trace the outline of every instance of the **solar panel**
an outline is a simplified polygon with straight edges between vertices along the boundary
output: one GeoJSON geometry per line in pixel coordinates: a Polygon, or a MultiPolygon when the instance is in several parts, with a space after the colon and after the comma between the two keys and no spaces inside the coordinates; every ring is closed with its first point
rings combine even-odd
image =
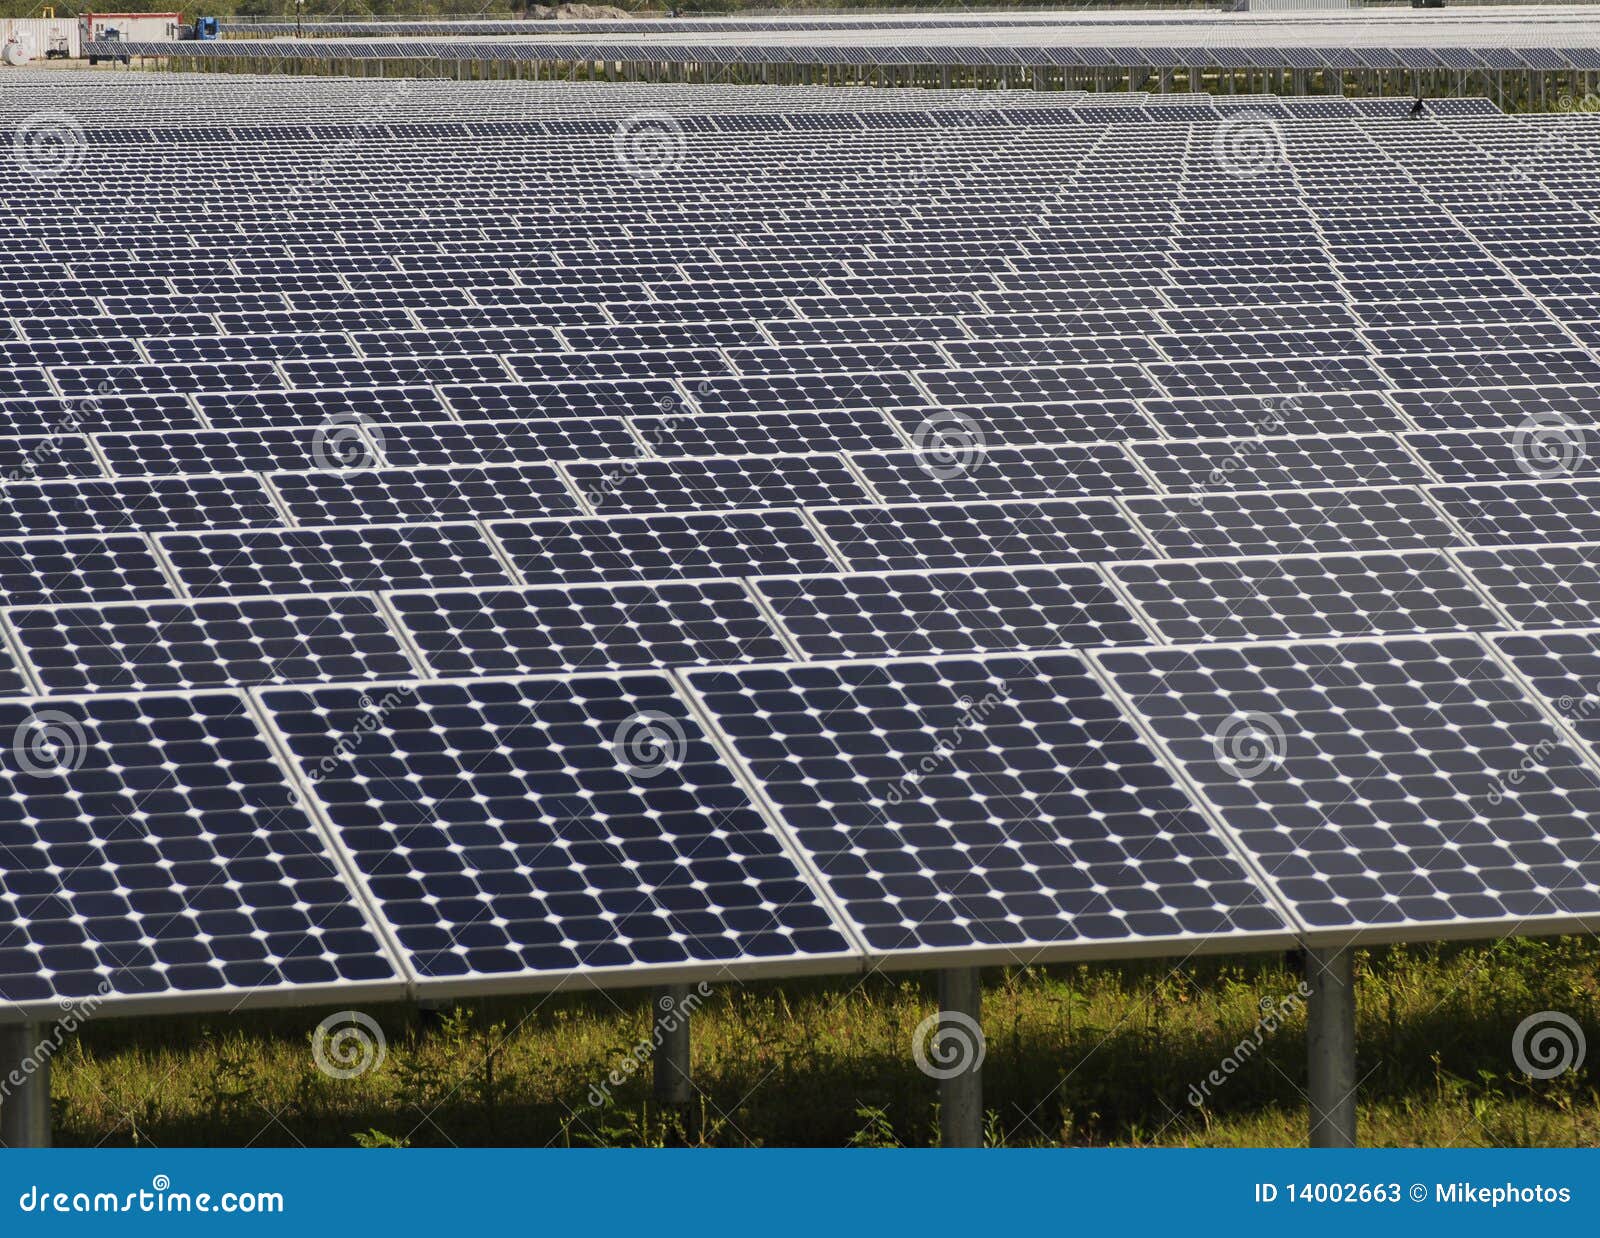
{"type": "Polygon", "coordinates": [[[580,504],[552,465],[525,464],[482,467],[408,468],[271,474],[271,483],[298,525],[349,523],[419,522],[516,516],[557,515],[579,512],[580,504]]]}
{"type": "Polygon", "coordinates": [[[381,695],[379,725],[372,725],[376,688],[270,689],[260,697],[425,991],[484,991],[624,971],[641,979],[699,968],[716,975],[823,969],[854,952],[670,681],[658,674],[397,685],[381,695]]]}
{"type": "Polygon", "coordinates": [[[1452,552],[1452,556],[1516,626],[1526,628],[1600,625],[1600,545],[1544,545],[1485,549],[1464,549],[1452,552]]]}
{"type": "Polygon", "coordinates": [[[1167,642],[1182,643],[1255,639],[1273,640],[1499,628],[1500,616],[1444,553],[1435,551],[1301,557],[1157,561],[1109,565],[1106,570],[1167,642]]]}
{"type": "Polygon", "coordinates": [[[1105,651],[1095,655],[1121,692],[1286,902],[1313,932],[1342,942],[1505,932],[1547,932],[1600,911],[1600,853],[1592,818],[1600,808],[1600,779],[1482,644],[1468,636],[1208,647],[1183,650],[1105,651]]]}
{"type": "Polygon", "coordinates": [[[96,442],[115,476],[174,475],[221,472],[325,469],[347,461],[353,467],[363,463],[374,463],[370,446],[347,430],[335,440],[324,427],[313,428],[287,428],[97,435],[96,442]],[[354,457],[347,459],[342,449],[353,449],[354,457]]]}
{"type": "Polygon", "coordinates": [[[1067,497],[1086,494],[1149,492],[1154,488],[1118,445],[1035,447],[989,446],[973,428],[955,423],[957,434],[946,440],[938,430],[918,442],[926,450],[854,454],[851,458],[878,497],[888,501],[1067,497]]]}
{"type": "Polygon", "coordinates": [[[1461,536],[1419,490],[1405,486],[1367,489],[1249,492],[1126,499],[1125,506],[1162,551],[1169,557],[1228,556],[1419,549],[1461,544],[1461,536]]]}
{"type": "Polygon", "coordinates": [[[920,408],[890,410],[889,414],[912,443],[969,439],[988,444],[1026,446],[1045,442],[1068,443],[1157,437],[1159,432],[1133,400],[1082,401],[1005,405],[969,405],[957,410],[920,408]]]}
{"type": "Polygon", "coordinates": [[[1286,928],[1251,879],[1076,657],[1061,654],[696,671],[686,679],[872,952],[915,960],[947,950],[967,961],[986,957],[1039,961],[1113,954],[1121,947],[1157,953],[1163,945],[1271,940],[1286,928]]]}
{"type": "Polygon", "coordinates": [[[293,987],[296,999],[399,999],[404,989],[333,859],[241,696],[227,692],[134,697],[100,697],[0,704],[0,731],[19,740],[0,751],[0,776],[14,819],[0,869],[8,897],[7,933],[0,943],[0,997],[15,1009],[60,1012],[62,1002],[102,997],[127,1011],[147,999],[152,1006],[207,1005],[225,1009],[293,987]]]}
{"type": "Polygon", "coordinates": [[[768,510],[614,516],[579,519],[495,522],[488,527],[528,584],[686,580],[835,570],[837,562],[798,511],[768,510]]]}
{"type": "Polygon", "coordinates": [[[1558,419],[1531,421],[1515,430],[1482,430],[1457,433],[1406,434],[1405,441],[1443,482],[1459,482],[1496,479],[1555,478],[1600,474],[1600,461],[1590,449],[1590,440],[1600,440],[1600,428],[1558,419]]]}
{"type": "Polygon", "coordinates": [[[665,379],[614,380],[591,379],[582,381],[513,383],[503,382],[441,386],[441,393],[459,418],[466,421],[520,418],[592,417],[596,415],[623,416],[635,413],[653,413],[680,408],[685,399],[674,383],[665,379]]]}
{"type": "Polygon", "coordinates": [[[635,416],[631,423],[653,454],[664,457],[792,453],[811,451],[846,451],[900,448],[904,442],[884,413],[871,410],[828,409],[824,410],[769,413],[635,416]]]}
{"type": "Polygon", "coordinates": [[[401,525],[164,534],[156,538],[157,545],[192,598],[428,587],[448,588],[516,584],[479,529],[469,524],[401,525]]]}
{"type": "Polygon", "coordinates": [[[644,453],[623,418],[591,417],[579,418],[552,418],[530,423],[516,420],[471,422],[466,424],[444,422],[399,426],[385,426],[376,432],[387,465],[410,468],[479,464],[495,464],[632,458],[644,453]]]}
{"type": "Polygon", "coordinates": [[[46,534],[194,528],[222,528],[281,525],[284,519],[260,480],[253,475],[217,475],[187,477],[22,483],[0,487],[0,531],[16,534],[46,534]]]}
{"type": "Polygon", "coordinates": [[[1600,480],[1546,480],[1521,483],[1488,483],[1429,487],[1428,496],[1462,529],[1471,541],[1484,545],[1511,545],[1547,542],[1576,542],[1600,540],[1600,480]]]}
{"type": "Polygon", "coordinates": [[[344,389],[231,391],[197,394],[194,401],[212,427],[219,429],[293,426],[301,425],[313,427],[353,423],[387,424],[445,420],[450,415],[432,388],[423,386],[344,389]]]}
{"type": "Polygon", "coordinates": [[[955,572],[900,572],[754,579],[750,584],[800,651],[811,659],[909,656],[1146,642],[1149,634],[1099,573],[1087,565],[955,572]]]}
{"type": "Polygon", "coordinates": [[[1174,493],[1214,490],[1333,487],[1425,483],[1434,479],[1393,436],[1375,435],[1248,439],[1204,439],[1130,444],[1129,451],[1166,491],[1174,493]]]}
{"type": "MultiPolygon", "coordinates": [[[[1569,630],[1493,637],[1493,647],[1505,658],[1543,703],[1560,717],[1592,749],[1600,739],[1600,727],[1596,726],[1594,703],[1600,696],[1600,644],[1594,631],[1569,630]]],[[[1531,759],[1542,765],[1541,755],[1531,759]]]]}
{"type": "Polygon", "coordinates": [[[919,570],[1041,565],[1149,557],[1148,544],[1115,503],[1105,499],[1062,500],[987,503],[863,506],[814,509],[809,513],[847,566],[854,571],[919,570]]]}
{"type": "Polygon", "coordinates": [[[1197,397],[1174,400],[1146,400],[1142,408],[1166,435],[1176,438],[1201,438],[1230,436],[1309,435],[1348,432],[1364,434],[1409,428],[1382,396],[1375,392],[1337,393],[1305,393],[1282,396],[1197,397]]]}
{"type": "Polygon", "coordinates": [[[768,507],[866,502],[870,497],[840,456],[813,453],[789,456],[765,455],[596,463],[580,462],[564,466],[579,492],[597,513],[768,507]]]}
{"type": "Polygon", "coordinates": [[[704,580],[638,585],[594,585],[490,591],[393,593],[387,598],[401,624],[436,676],[470,676],[614,670],[788,660],[789,650],[740,582],[704,580]]]}
{"type": "Polygon", "coordinates": [[[415,669],[373,600],[367,597],[294,596],[193,603],[121,603],[94,607],[12,608],[5,619],[40,686],[46,693],[113,692],[252,686],[265,683],[332,682],[412,675],[415,669]]]}
{"type": "Polygon", "coordinates": [[[0,595],[9,605],[23,605],[156,599],[176,597],[176,591],[145,539],[135,534],[103,536],[0,538],[0,595]]]}

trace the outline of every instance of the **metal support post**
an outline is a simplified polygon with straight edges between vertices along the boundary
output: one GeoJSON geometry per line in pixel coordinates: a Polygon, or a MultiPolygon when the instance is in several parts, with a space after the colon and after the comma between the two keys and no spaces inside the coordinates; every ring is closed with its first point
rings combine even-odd
{"type": "Polygon", "coordinates": [[[1307,950],[1307,980],[1310,990],[1307,1034],[1310,1143],[1312,1147],[1356,1147],[1356,1004],[1353,957],[1349,950],[1307,950]]]}
{"type": "Polygon", "coordinates": [[[981,1028],[981,997],[980,970],[975,968],[952,968],[939,972],[939,1025],[937,1033],[941,1050],[940,1119],[941,1146],[949,1148],[975,1148],[983,1145],[984,1119],[981,1070],[986,1047],[981,1028]]]}
{"type": "Polygon", "coordinates": [[[675,1107],[687,1107],[692,1099],[690,1008],[687,1003],[691,992],[689,985],[669,985],[654,991],[652,1001],[653,1021],[653,1095],[658,1104],[675,1107]]]}
{"type": "Polygon", "coordinates": [[[51,1145],[50,1064],[48,1055],[40,1050],[46,1037],[41,1024],[21,1024],[0,1027],[0,1148],[43,1148],[51,1145]]]}

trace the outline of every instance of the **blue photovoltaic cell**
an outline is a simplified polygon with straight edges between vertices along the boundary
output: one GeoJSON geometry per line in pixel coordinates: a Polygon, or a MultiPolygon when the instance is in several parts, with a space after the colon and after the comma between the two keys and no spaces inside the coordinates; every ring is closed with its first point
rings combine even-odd
{"type": "Polygon", "coordinates": [[[1312,929],[1409,937],[1497,927],[1537,932],[1541,922],[1600,915],[1600,780],[1477,638],[1443,636],[1331,643],[1198,647],[1189,650],[1105,651],[1095,656],[1286,901],[1312,929]]]}
{"type": "Polygon", "coordinates": [[[440,676],[550,673],[788,660],[789,650],[740,582],[729,580],[491,590],[389,594],[390,605],[433,672],[440,676]]]}
{"type": "Polygon", "coordinates": [[[1284,922],[1075,655],[1061,654],[697,671],[687,680],[873,952],[893,953],[988,947],[1032,962],[1172,939],[1228,941],[1284,932],[1284,922]]]}
{"type": "Polygon", "coordinates": [[[0,704],[0,732],[20,740],[0,750],[0,776],[10,844],[0,851],[0,885],[8,892],[0,918],[0,1001],[45,1004],[106,995],[109,999],[395,981],[393,969],[241,696],[208,694],[50,700],[47,705],[0,704]]]}
{"type": "Polygon", "coordinates": [[[798,511],[775,510],[664,514],[494,523],[489,528],[529,584],[648,581],[717,578],[836,570],[837,564],[798,511]]]}
{"type": "Polygon", "coordinates": [[[448,524],[168,534],[156,539],[189,595],[200,598],[328,591],[371,591],[412,587],[444,588],[515,584],[480,531],[471,524],[448,524]]]}
{"type": "Polygon", "coordinates": [[[328,682],[412,676],[414,667],[372,597],[289,597],[183,603],[125,603],[102,606],[7,610],[5,618],[40,685],[47,693],[114,692],[233,687],[271,683],[328,682]]]}
{"type": "Polygon", "coordinates": [[[776,964],[849,954],[849,945],[670,682],[661,675],[641,675],[409,685],[366,689],[264,690],[261,698],[415,971],[425,981],[566,976],[601,969],[701,964],[776,964]],[[365,725],[381,692],[381,724],[365,725]]]}

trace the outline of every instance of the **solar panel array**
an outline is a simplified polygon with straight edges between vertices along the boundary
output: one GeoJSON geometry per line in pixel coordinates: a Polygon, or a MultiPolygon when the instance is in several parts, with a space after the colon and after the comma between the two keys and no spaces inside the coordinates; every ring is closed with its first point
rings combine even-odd
{"type": "MultiPolygon", "coordinates": [[[[814,111],[829,127],[768,126],[746,93],[691,92],[703,126],[657,123],[664,146],[628,147],[630,123],[560,114],[499,137],[284,120],[189,159],[197,131],[72,116],[82,135],[0,189],[11,253],[66,256],[60,270],[14,264],[1,275],[0,760],[10,805],[0,842],[0,1005],[15,1016],[108,986],[123,1010],[315,999],[335,989],[434,996],[966,962],[1038,961],[1553,930],[1600,921],[1600,740],[1587,707],[1600,680],[1599,302],[1574,290],[1600,225],[1600,126],[1492,116],[1475,104],[1419,121],[1276,108],[1221,118],[1064,100],[989,125],[941,123],[938,111],[814,111]]],[[[302,83],[184,82],[183,99],[265,97],[292,115],[302,83]]],[[[74,79],[24,89],[87,107],[74,79]]]]}

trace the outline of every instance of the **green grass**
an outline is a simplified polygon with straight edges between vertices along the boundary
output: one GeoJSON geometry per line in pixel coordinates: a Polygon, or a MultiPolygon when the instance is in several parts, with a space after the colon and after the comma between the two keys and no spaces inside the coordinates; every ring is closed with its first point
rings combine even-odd
{"type": "MultiPolygon", "coordinates": [[[[312,1061],[311,1034],[325,1010],[242,1015],[202,1021],[92,1019],[54,1061],[57,1140],[61,1145],[723,1145],[928,1145],[936,1139],[938,1085],[915,1069],[910,1052],[914,1029],[935,1007],[926,976],[718,986],[694,1017],[695,1105],[687,1115],[660,1112],[649,1100],[648,1063],[629,1076],[623,1067],[650,1029],[648,995],[632,992],[473,1003],[427,1021],[405,1007],[370,1007],[388,1042],[383,1064],[354,1079],[329,1078],[312,1061]],[[603,1107],[590,1104],[591,1091],[615,1070],[623,1081],[603,1107]]],[[[1288,1015],[1199,1110],[1188,1102],[1189,1091],[1257,1030],[1263,1007],[1292,996],[1299,979],[1278,956],[1187,963],[996,970],[984,974],[985,1096],[991,1142],[1010,1146],[1125,1145],[1295,1146],[1305,1143],[1303,1006],[1291,998],[1288,1015]]],[[[1469,1146],[1592,1145],[1600,1141],[1600,1104],[1591,1063],[1546,1082],[1528,1079],[1513,1064],[1512,1033],[1526,1016],[1545,1009],[1567,1012],[1592,1036],[1600,1026],[1599,945],[1571,938],[1480,947],[1399,948],[1360,955],[1361,1142],[1380,1145],[1469,1146]]]]}

